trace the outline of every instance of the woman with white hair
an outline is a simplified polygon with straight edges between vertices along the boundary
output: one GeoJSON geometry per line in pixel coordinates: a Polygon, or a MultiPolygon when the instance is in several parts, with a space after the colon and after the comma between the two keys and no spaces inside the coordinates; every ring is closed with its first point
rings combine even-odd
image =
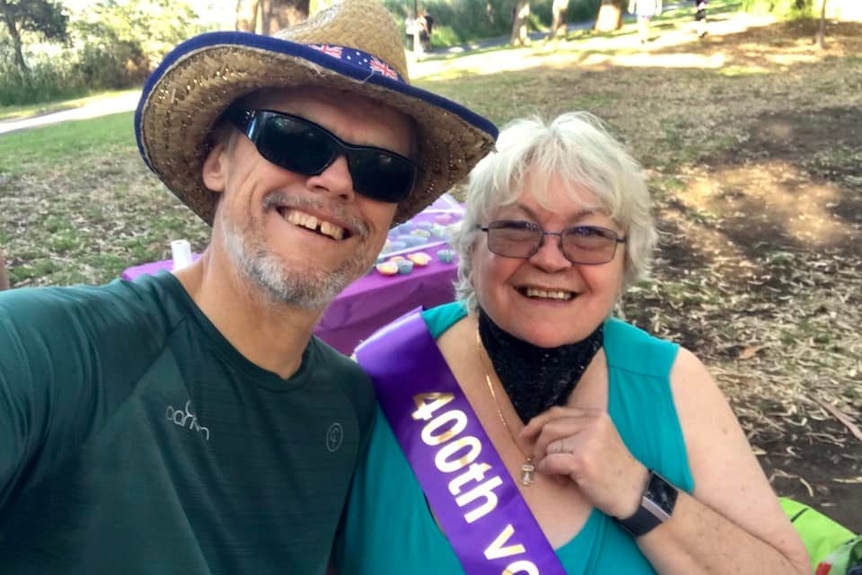
{"type": "Polygon", "coordinates": [[[547,123],[539,119],[516,120],[501,132],[495,152],[481,161],[471,174],[463,226],[453,242],[459,257],[458,302],[409,315],[382,330],[357,350],[357,359],[373,378],[382,412],[370,444],[368,458],[355,477],[336,557],[341,575],[408,572],[412,574],[502,573],[685,574],[701,573],[800,574],[808,570],[806,552],[773,493],[729,405],[701,362],[690,352],[610,316],[624,291],[647,273],[656,238],[643,170],[589,113],[567,113],[547,123]]]}

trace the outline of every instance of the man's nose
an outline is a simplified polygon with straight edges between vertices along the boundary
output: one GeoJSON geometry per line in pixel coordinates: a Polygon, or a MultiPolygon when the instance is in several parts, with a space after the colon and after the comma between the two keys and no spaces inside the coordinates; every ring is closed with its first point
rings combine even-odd
{"type": "Polygon", "coordinates": [[[342,154],[335,159],[330,165],[319,174],[315,176],[310,176],[307,181],[308,187],[315,191],[337,195],[345,200],[349,200],[353,199],[355,192],[349,168],[347,157],[342,154]]]}

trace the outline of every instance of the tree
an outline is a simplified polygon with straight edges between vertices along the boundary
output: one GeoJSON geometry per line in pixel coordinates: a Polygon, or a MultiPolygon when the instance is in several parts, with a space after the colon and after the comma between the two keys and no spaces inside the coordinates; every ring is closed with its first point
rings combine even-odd
{"type": "Polygon", "coordinates": [[[303,21],[309,17],[310,0],[237,0],[236,11],[236,27],[237,31],[258,32],[267,35],[271,35],[282,29],[303,21]]]}
{"type": "Polygon", "coordinates": [[[528,28],[530,13],[530,0],[518,0],[512,12],[513,17],[512,30],[510,42],[513,46],[525,46],[530,44],[528,33],[528,28]]]}
{"type": "Polygon", "coordinates": [[[566,35],[567,25],[566,18],[569,0],[553,0],[552,5],[552,23],[545,41],[549,41],[556,38],[560,29],[562,28],[564,32],[564,38],[566,35]]]}
{"type": "Polygon", "coordinates": [[[803,17],[807,18],[812,16],[813,0],[742,0],[740,6],[743,11],[756,14],[770,14],[779,18],[796,17],[803,17]]]}
{"type": "Polygon", "coordinates": [[[598,14],[596,18],[594,29],[597,32],[612,32],[622,28],[622,0],[602,0],[600,5],[598,14]]]}
{"type": "Polygon", "coordinates": [[[255,32],[257,27],[257,21],[259,9],[259,4],[258,0],[237,0],[235,12],[236,16],[235,21],[237,31],[251,32],[255,32]]]}
{"type": "Polygon", "coordinates": [[[77,50],[77,70],[89,85],[100,88],[119,89],[142,83],[151,71],[153,63],[158,63],[177,43],[203,30],[197,23],[201,18],[192,7],[192,0],[88,0],[87,4],[79,3],[78,10],[71,10],[69,27],[71,39],[77,50]]]}
{"type": "Polygon", "coordinates": [[[9,289],[10,285],[6,268],[4,257],[2,252],[0,252],[0,291],[7,289],[9,289]]]}
{"type": "Polygon", "coordinates": [[[825,49],[825,28],[826,10],[826,6],[827,0],[822,0],[820,19],[816,39],[817,46],[821,49],[825,49]]]}
{"type": "Polygon", "coordinates": [[[13,43],[15,65],[22,74],[27,73],[28,69],[23,56],[21,33],[34,33],[47,40],[67,41],[68,37],[67,31],[68,17],[61,6],[49,0],[0,0],[0,17],[13,43]]]}

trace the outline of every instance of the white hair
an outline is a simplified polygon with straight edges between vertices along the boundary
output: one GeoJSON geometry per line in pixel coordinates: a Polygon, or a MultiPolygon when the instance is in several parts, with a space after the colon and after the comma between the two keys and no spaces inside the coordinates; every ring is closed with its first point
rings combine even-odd
{"type": "Polygon", "coordinates": [[[647,276],[657,236],[650,211],[650,198],[642,168],[619,141],[612,136],[599,119],[587,112],[572,112],[561,115],[549,123],[538,117],[519,119],[507,124],[500,132],[495,151],[480,161],[470,174],[466,201],[467,209],[460,228],[454,235],[452,244],[459,256],[458,278],[456,284],[456,296],[475,312],[478,304],[470,278],[473,262],[472,254],[480,225],[485,225],[499,207],[515,203],[522,196],[528,173],[530,178],[530,194],[544,207],[548,207],[548,197],[553,179],[561,177],[574,202],[582,190],[587,189],[604,210],[621,227],[625,238],[624,288],[647,276]]]}

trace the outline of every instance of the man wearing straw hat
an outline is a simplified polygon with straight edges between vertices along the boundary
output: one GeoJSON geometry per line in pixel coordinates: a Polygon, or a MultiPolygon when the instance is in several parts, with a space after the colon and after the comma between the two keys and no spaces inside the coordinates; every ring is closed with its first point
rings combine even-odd
{"type": "Polygon", "coordinates": [[[147,82],[134,120],[138,144],[145,162],[180,200],[213,227],[210,245],[196,263],[177,272],[103,286],[14,290],[0,294],[0,572],[7,573],[155,573],[211,574],[324,573],[354,465],[364,450],[374,413],[371,385],[357,366],[312,336],[312,329],[335,294],[371,267],[392,225],[409,219],[461,178],[493,147],[496,130],[490,122],[457,104],[409,85],[399,30],[389,14],[375,0],[346,0],[274,38],[234,32],[206,34],[189,40],[172,51],[147,82]]]}

